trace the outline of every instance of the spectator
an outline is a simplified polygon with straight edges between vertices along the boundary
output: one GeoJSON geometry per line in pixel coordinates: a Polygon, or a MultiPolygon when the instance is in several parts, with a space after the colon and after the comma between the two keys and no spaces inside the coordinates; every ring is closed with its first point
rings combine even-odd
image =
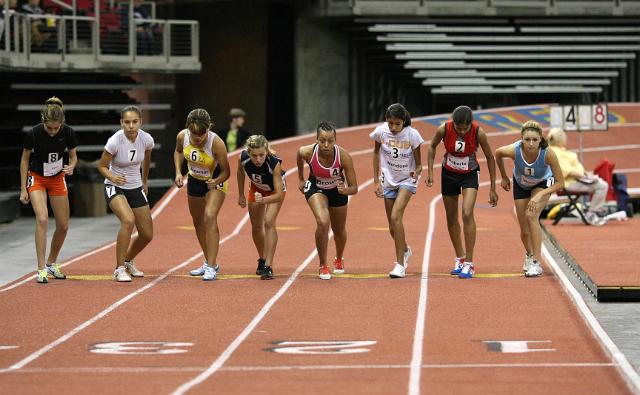
{"type": "Polygon", "coordinates": [[[0,48],[5,48],[5,40],[4,33],[5,29],[8,31],[7,34],[10,34],[9,30],[11,26],[15,23],[15,18],[13,15],[15,12],[17,5],[17,0],[9,0],[8,3],[4,0],[0,0],[0,48]],[[8,13],[10,19],[9,24],[5,27],[5,12],[9,12],[8,13]]]}
{"type": "Polygon", "coordinates": [[[609,186],[606,181],[594,174],[585,172],[584,168],[578,159],[577,154],[566,149],[567,138],[565,132],[560,128],[552,128],[548,134],[549,147],[556,153],[565,181],[564,189],[568,192],[587,192],[593,194],[586,216],[587,220],[594,225],[601,225],[605,223],[604,217],[606,214],[604,211],[604,204],[609,186]]]}
{"type": "Polygon", "coordinates": [[[134,5],[134,18],[136,26],[137,44],[137,54],[142,55],[153,55],[153,50],[154,40],[153,25],[149,22],[143,20],[150,20],[151,18],[146,7],[140,4],[140,1],[136,1],[134,5]]]}
{"type": "MultiPolygon", "coordinates": [[[[45,42],[51,37],[51,33],[46,31],[46,27],[44,23],[45,19],[31,19],[31,40],[32,44],[38,47],[42,47],[45,42]]],[[[40,0],[28,0],[28,2],[22,5],[21,12],[25,14],[40,15],[44,15],[44,11],[40,6],[40,0]]]]}
{"type": "Polygon", "coordinates": [[[244,146],[247,139],[251,133],[245,129],[243,127],[245,120],[246,113],[240,108],[232,108],[228,115],[230,119],[229,127],[221,129],[219,135],[221,139],[225,142],[228,153],[244,146]]]}

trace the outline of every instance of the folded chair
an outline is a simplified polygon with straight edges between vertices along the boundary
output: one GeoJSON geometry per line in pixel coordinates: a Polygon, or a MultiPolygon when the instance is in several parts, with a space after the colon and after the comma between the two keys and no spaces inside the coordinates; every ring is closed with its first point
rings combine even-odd
{"type": "Polygon", "coordinates": [[[574,209],[579,215],[583,223],[590,226],[590,223],[587,219],[583,210],[579,204],[580,197],[589,195],[589,192],[569,192],[564,189],[557,192],[557,196],[566,196],[569,201],[568,204],[564,205],[558,212],[555,217],[552,225],[557,225],[560,220],[565,217],[569,216],[574,209]]]}

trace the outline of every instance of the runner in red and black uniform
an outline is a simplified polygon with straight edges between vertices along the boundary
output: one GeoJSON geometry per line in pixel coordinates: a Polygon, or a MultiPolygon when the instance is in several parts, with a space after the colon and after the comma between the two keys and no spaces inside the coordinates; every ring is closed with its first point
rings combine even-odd
{"type": "Polygon", "coordinates": [[[472,110],[466,106],[459,106],[453,112],[452,119],[444,123],[438,128],[428,148],[428,176],[425,182],[428,187],[433,186],[433,167],[436,149],[439,143],[443,140],[446,151],[442,163],[442,175],[441,179],[443,200],[445,207],[448,231],[456,254],[454,268],[450,273],[461,278],[472,278],[474,273],[473,256],[476,237],[476,225],[474,215],[474,209],[479,185],[480,169],[476,155],[477,147],[481,147],[486,157],[491,183],[489,197],[490,206],[496,206],[498,199],[495,183],[495,160],[486,134],[473,120],[472,110]],[[458,197],[462,193],[462,218],[464,234],[464,247],[461,236],[461,229],[458,219],[458,197]]]}
{"type": "Polygon", "coordinates": [[[46,101],[41,111],[41,123],[33,127],[25,136],[20,166],[21,186],[20,201],[24,204],[31,202],[36,218],[35,242],[38,265],[36,280],[40,283],[48,283],[47,275],[50,275],[57,279],[63,279],[67,277],[61,272],[57,259],[67,234],[70,213],[67,187],[65,177],[72,175],[77,162],[76,149],[78,143],[72,128],[64,124],[65,120],[63,105],[62,101],[55,96],[46,101]],[[46,244],[48,220],[47,195],[54,214],[56,225],[56,229],[52,238],[49,255],[45,265],[46,244]],[[68,151],[68,161],[65,165],[65,151],[68,151]]]}

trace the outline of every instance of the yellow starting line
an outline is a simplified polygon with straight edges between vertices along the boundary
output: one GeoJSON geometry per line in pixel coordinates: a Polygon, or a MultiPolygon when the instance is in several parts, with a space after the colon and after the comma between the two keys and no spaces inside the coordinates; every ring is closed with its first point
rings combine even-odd
{"type": "MultiPolygon", "coordinates": [[[[354,273],[352,274],[332,274],[332,278],[341,279],[363,279],[388,278],[388,273],[354,273]]],[[[103,281],[112,280],[112,275],[106,275],[89,274],[85,275],[67,275],[67,279],[73,281],[103,281]]],[[[476,273],[473,278],[483,278],[483,279],[523,277],[523,273],[476,273]]],[[[259,276],[252,274],[219,274],[216,279],[219,280],[259,279],[259,276]]],[[[189,278],[201,280],[201,276],[193,276],[186,274],[174,274],[169,277],[189,278]]],[[[457,278],[447,273],[431,273],[430,277],[442,277],[457,278]]],[[[315,273],[302,274],[303,277],[318,277],[315,273]]],[[[407,277],[414,277],[419,276],[419,273],[407,273],[407,277]]],[[[275,277],[280,277],[284,278],[289,276],[289,274],[274,274],[275,277]]],[[[148,274],[145,278],[156,278],[160,275],[148,274]]]]}

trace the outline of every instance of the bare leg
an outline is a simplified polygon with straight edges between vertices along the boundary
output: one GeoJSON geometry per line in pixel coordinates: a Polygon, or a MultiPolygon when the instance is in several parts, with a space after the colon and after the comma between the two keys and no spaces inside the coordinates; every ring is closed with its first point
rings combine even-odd
{"type": "Polygon", "coordinates": [[[520,237],[527,254],[533,254],[533,247],[531,239],[530,230],[526,217],[526,209],[529,199],[525,198],[526,199],[518,199],[514,201],[516,208],[517,217],[520,228],[520,237]]]}
{"type": "Polygon", "coordinates": [[[465,252],[461,238],[461,228],[458,219],[458,195],[443,196],[443,201],[445,208],[448,232],[457,257],[465,257],[465,252]]]}
{"type": "Polygon", "coordinates": [[[307,202],[313,213],[316,220],[316,229],[315,233],[316,249],[317,249],[320,266],[326,266],[327,255],[328,235],[330,224],[330,217],[327,197],[320,193],[315,193],[307,202]]]}
{"type": "Polygon", "coordinates": [[[266,205],[253,202],[248,202],[248,210],[252,227],[252,238],[260,259],[265,259],[265,225],[264,221],[266,208],[266,205]]]}
{"type": "Polygon", "coordinates": [[[464,261],[473,262],[473,257],[476,238],[476,224],[474,214],[474,209],[478,190],[473,188],[466,188],[462,190],[463,201],[462,204],[462,216],[465,244],[464,242],[466,254],[464,261]]]}
{"type": "Polygon", "coordinates": [[[131,261],[150,243],[153,238],[153,224],[150,212],[150,207],[148,205],[132,209],[135,219],[135,225],[138,232],[138,235],[130,245],[125,257],[126,261],[131,261]]]}
{"type": "Polygon", "coordinates": [[[336,253],[336,257],[341,258],[343,257],[346,244],[347,240],[346,221],[347,217],[347,205],[339,207],[330,207],[329,212],[331,221],[331,228],[334,234],[334,238],[336,253]]]}
{"type": "Polygon", "coordinates": [[[36,219],[35,239],[37,262],[38,270],[42,270],[45,266],[46,244],[48,220],[47,195],[45,191],[39,190],[33,190],[29,195],[36,219]]]}
{"type": "Polygon", "coordinates": [[[206,197],[206,203],[204,215],[206,238],[206,249],[207,253],[206,258],[210,265],[215,266],[217,262],[217,256],[219,248],[219,230],[217,220],[218,214],[226,196],[226,194],[219,190],[208,190],[206,197]]]}
{"type": "Polygon", "coordinates": [[[188,203],[189,211],[191,215],[193,224],[195,229],[197,239],[206,260],[207,254],[206,241],[205,224],[204,220],[205,202],[206,202],[205,197],[200,197],[188,196],[188,203]]]}
{"type": "Polygon", "coordinates": [[[117,237],[116,246],[116,268],[124,264],[126,254],[129,247],[131,237],[135,224],[135,216],[124,195],[118,195],[112,199],[109,205],[111,209],[120,220],[121,224],[117,237]]]}
{"type": "Polygon", "coordinates": [[[276,203],[267,204],[264,220],[265,236],[265,248],[264,253],[267,266],[272,266],[278,239],[276,224],[276,219],[283,203],[283,201],[276,203]]]}

